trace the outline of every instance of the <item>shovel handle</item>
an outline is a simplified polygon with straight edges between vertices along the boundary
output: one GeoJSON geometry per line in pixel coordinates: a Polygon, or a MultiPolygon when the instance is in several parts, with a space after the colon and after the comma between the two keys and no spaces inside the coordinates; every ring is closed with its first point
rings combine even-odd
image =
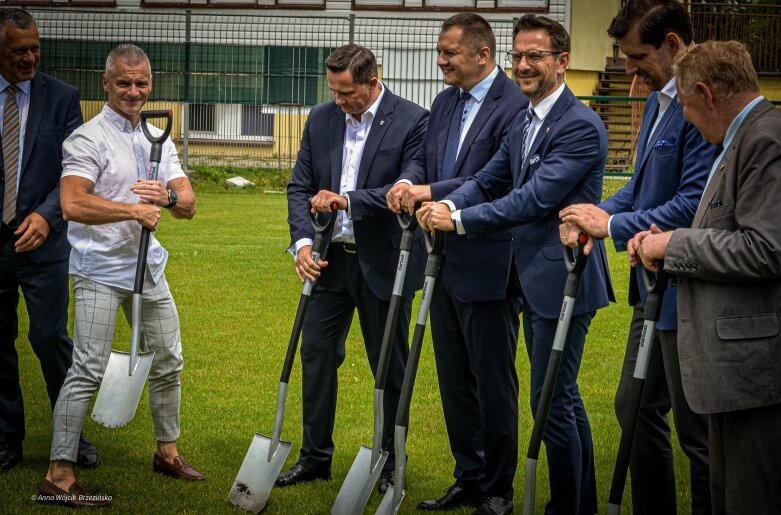
{"type": "Polygon", "coordinates": [[[402,230],[409,230],[414,231],[418,224],[417,219],[414,215],[411,215],[404,210],[396,215],[398,223],[402,230]]]}
{"type": "MultiPolygon", "coordinates": [[[[173,110],[149,110],[140,112],[141,120],[141,127],[145,136],[152,144],[150,152],[150,163],[155,163],[159,164],[161,160],[163,142],[169,137],[172,128],[173,116],[173,110]],[[163,133],[159,137],[154,137],[148,129],[147,120],[160,118],[166,119],[166,125],[163,133]]],[[[157,166],[152,166],[152,172],[151,180],[157,180],[157,166]]]]}
{"type": "Polygon", "coordinates": [[[658,272],[655,273],[643,267],[640,272],[645,286],[648,292],[651,293],[659,294],[663,293],[667,285],[667,275],[664,269],[664,261],[657,261],[658,268],[658,272]]]}
{"type": "Polygon", "coordinates": [[[564,245],[564,259],[565,265],[568,271],[568,275],[565,284],[564,295],[575,299],[577,295],[580,283],[580,276],[585,268],[588,256],[584,252],[584,246],[588,241],[588,237],[585,233],[581,233],[578,238],[578,253],[576,255],[573,249],[564,245]]]}

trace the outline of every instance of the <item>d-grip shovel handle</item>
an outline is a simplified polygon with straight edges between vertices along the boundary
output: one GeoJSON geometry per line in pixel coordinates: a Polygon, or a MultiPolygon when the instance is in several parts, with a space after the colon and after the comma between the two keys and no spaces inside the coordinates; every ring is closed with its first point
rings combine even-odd
{"type": "Polygon", "coordinates": [[[580,233],[578,240],[578,252],[576,256],[574,249],[565,245],[564,248],[564,260],[568,273],[567,279],[565,284],[564,295],[576,298],[580,282],[580,276],[585,268],[587,260],[587,256],[584,251],[584,246],[588,241],[588,236],[584,233],[580,233]]]}
{"type": "MultiPolygon", "coordinates": [[[[141,120],[141,127],[144,134],[148,141],[152,142],[152,147],[150,153],[150,163],[160,163],[162,151],[162,144],[169,136],[172,128],[173,114],[173,110],[149,110],[140,112],[141,120]],[[161,118],[166,118],[166,125],[163,134],[158,137],[154,137],[150,132],[147,125],[147,120],[152,119],[158,119],[161,118]]],[[[154,176],[150,180],[156,180],[156,167],[153,167],[154,176]]]]}
{"type": "Polygon", "coordinates": [[[397,221],[402,230],[400,245],[399,260],[397,264],[396,278],[389,307],[378,363],[378,368],[375,380],[375,389],[382,390],[385,385],[392,352],[393,342],[395,338],[396,328],[402,296],[403,283],[405,279],[409,256],[414,239],[414,234],[418,224],[416,217],[405,212],[396,214],[397,221]]]}
{"type": "Polygon", "coordinates": [[[664,268],[664,264],[662,260],[657,263],[659,272],[655,273],[643,267],[640,271],[643,281],[648,293],[644,310],[644,319],[654,321],[658,321],[660,315],[664,293],[668,283],[668,278],[664,268]]]}
{"type": "MultiPolygon", "coordinates": [[[[290,377],[300,335],[302,330],[306,308],[316,281],[306,279],[298,306],[280,379],[280,383],[288,383],[290,377]]],[[[331,211],[325,224],[320,224],[318,220],[318,214],[311,213],[311,204],[309,205],[310,221],[315,232],[312,247],[312,260],[325,259],[330,241],[331,235],[337,216],[338,205],[334,202],[331,206],[331,211]]]]}

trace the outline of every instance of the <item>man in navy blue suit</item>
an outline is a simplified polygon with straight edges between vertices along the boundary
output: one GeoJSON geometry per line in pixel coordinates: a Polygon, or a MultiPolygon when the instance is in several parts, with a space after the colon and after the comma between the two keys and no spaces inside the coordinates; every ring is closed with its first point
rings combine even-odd
{"type": "MultiPolygon", "coordinates": [[[[22,460],[22,443],[25,436],[24,413],[15,340],[18,335],[17,311],[20,287],[25,300],[30,321],[29,341],[40,362],[50,402],[54,406],[72,359],[73,344],[67,333],[69,292],[68,287],[68,259],[70,250],[59,200],[63,141],[83,123],[78,92],[75,88],[37,71],[40,61],[40,42],[35,20],[22,9],[2,9],[0,13],[0,101],[3,148],[0,196],[3,214],[0,230],[0,471],[10,470],[22,460]]],[[[83,467],[95,467],[100,462],[95,448],[82,435],[79,446],[78,464],[83,467]]]]}
{"type": "MultiPolygon", "coordinates": [[[[573,244],[581,229],[597,239],[611,236],[617,251],[625,251],[629,240],[637,233],[655,224],[662,230],[690,227],[701,196],[715,148],[704,140],[697,128],[684,120],[683,107],[678,103],[673,66],[676,60],[694,46],[691,21],[684,6],[676,0],[635,0],[627,3],[615,17],[608,31],[627,58],[627,73],[637,75],[653,92],[646,103],[638,142],[638,151],[634,176],[619,192],[599,205],[579,204],[567,207],[560,214],[564,222],[576,225],[568,237],[573,244]]],[[[707,417],[693,412],[684,396],[678,355],[677,334],[677,288],[668,288],[664,297],[642,396],[630,464],[634,514],[677,514],[674,464],[668,415],[672,408],[680,446],[690,460],[692,512],[696,514],[710,514],[707,417]]],[[[629,303],[634,307],[621,376],[615,400],[616,417],[623,428],[628,424],[627,413],[643,321],[643,312],[647,293],[638,271],[632,271],[629,283],[629,303]]]]}
{"type": "MultiPolygon", "coordinates": [[[[520,306],[519,291],[510,277],[512,264],[511,231],[505,230],[469,239],[448,234],[440,271],[443,280],[436,283],[431,305],[431,326],[440,390],[450,446],[455,461],[454,482],[440,498],[421,502],[418,507],[425,510],[446,510],[493,496],[512,498],[518,451],[518,382],[515,366],[520,306]]],[[[483,167],[498,150],[516,115],[527,107],[528,101],[519,88],[497,65],[495,37],[489,24],[476,13],[456,14],[443,23],[437,43],[438,61],[448,87],[433,102],[426,136],[420,150],[387,196],[389,209],[397,212],[403,209],[413,213],[416,203],[441,200],[483,167]]]]}
{"type": "MultiPolygon", "coordinates": [[[[356,308],[372,372],[376,371],[394,280],[401,230],[394,215],[386,207],[385,194],[418,149],[426,128],[428,111],[391,93],[379,80],[375,57],[368,49],[352,44],[338,48],[325,60],[328,84],[334,100],[314,107],[307,120],[292,178],[288,186],[288,219],[291,235],[291,250],[295,252],[295,269],[300,280],[318,278],[304,323],[301,350],[303,385],[303,441],[298,462],[276,480],[279,487],[311,480],[330,478],[337,391],[337,369],[345,359],[345,341],[356,308]],[[309,221],[310,203],[312,212],[328,212],[334,202],[340,207],[326,261],[313,262],[311,254],[313,232],[309,221]]],[[[415,290],[421,288],[423,273],[423,249],[419,237],[413,247],[385,390],[383,446],[389,453],[380,481],[380,491],[386,490],[394,471],[393,432],[395,417],[408,351],[408,337],[412,300],[415,290]]]]}
{"type": "MultiPolygon", "coordinates": [[[[601,194],[603,170],[607,151],[606,131],[600,118],[576,98],[564,83],[564,73],[569,63],[570,37],[559,23],[544,17],[524,15],[514,28],[514,49],[510,54],[515,78],[530,101],[530,110],[523,116],[517,117],[499,151],[484,168],[441,202],[427,204],[417,212],[425,230],[455,231],[470,236],[486,234],[512,227],[514,263],[522,293],[524,339],[531,364],[531,407],[536,411],[556,329],[567,272],[563,260],[563,246],[559,239],[559,209],[572,203],[598,201],[601,194]]],[[[590,426],[577,384],[577,376],[587,331],[596,310],[607,305],[612,296],[603,244],[598,243],[582,275],[580,294],[576,302],[544,436],[548,461],[551,495],[545,513],[596,513],[597,506],[593,450],[590,426]]],[[[496,498],[477,513],[511,513],[512,499],[496,498]]]]}

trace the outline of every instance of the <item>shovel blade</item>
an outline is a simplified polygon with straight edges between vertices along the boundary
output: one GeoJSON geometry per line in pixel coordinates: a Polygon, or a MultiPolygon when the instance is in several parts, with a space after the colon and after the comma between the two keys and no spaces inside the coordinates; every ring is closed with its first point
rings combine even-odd
{"type": "Polygon", "coordinates": [[[138,353],[138,360],[133,375],[129,375],[130,361],[131,357],[129,353],[112,351],[101,383],[91,416],[99,424],[108,428],[118,428],[127,425],[134,417],[153,361],[154,351],[138,353]]]}
{"type": "Polygon", "coordinates": [[[405,492],[403,489],[398,495],[398,499],[394,501],[394,486],[390,484],[376,512],[376,515],[396,515],[398,512],[405,496],[405,492]]]}
{"type": "Polygon", "coordinates": [[[276,450],[269,461],[269,452],[271,444],[271,439],[256,433],[238,473],[229,495],[231,503],[243,510],[254,513],[258,513],[263,510],[277,477],[281,471],[292,447],[292,442],[280,441],[276,450]]]}
{"type": "Polygon", "coordinates": [[[388,451],[380,451],[376,464],[371,464],[372,449],[362,445],[341,487],[331,511],[331,515],[352,515],[362,513],[365,506],[380,475],[388,456],[388,451]]]}

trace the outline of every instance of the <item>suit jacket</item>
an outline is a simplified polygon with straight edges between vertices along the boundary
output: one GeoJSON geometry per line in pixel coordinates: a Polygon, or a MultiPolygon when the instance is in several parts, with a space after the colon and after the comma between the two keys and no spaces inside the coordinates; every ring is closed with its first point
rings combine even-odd
{"type": "MultiPolygon", "coordinates": [[[[454,169],[454,178],[444,180],[440,178],[451,117],[459,99],[460,87],[450,87],[441,92],[433,102],[426,135],[420,148],[400,178],[409,180],[414,184],[430,184],[433,200],[440,200],[461,185],[469,177],[484,167],[499,148],[517,114],[528,106],[528,100],[515,82],[508,78],[504,72],[500,71],[491,86],[463,141],[454,169]]],[[[493,301],[505,298],[512,262],[511,233],[508,229],[470,238],[462,238],[455,234],[446,234],[445,247],[446,256],[440,273],[455,299],[461,302],[493,301]]]]}
{"type": "Polygon", "coordinates": [[[781,197],[781,112],[764,99],[745,118],[706,189],[690,229],[679,229],[673,232],[666,251],[665,269],[678,277],[679,303],[679,355],[684,393],[693,410],[700,413],[720,413],[781,403],[781,334],[778,327],[781,314],[781,226],[778,215],[778,201],[781,197]]]}
{"type": "MultiPolygon", "coordinates": [[[[600,200],[607,147],[606,129],[597,114],[580,102],[567,87],[544,120],[523,161],[521,154],[521,141],[525,116],[517,116],[499,151],[484,168],[448,197],[461,210],[461,220],[467,233],[485,233],[512,227],[515,264],[524,296],[529,305],[523,307],[550,319],[558,319],[567,272],[563,259],[563,247],[560,241],[558,211],[565,206],[580,202],[596,203],[600,200]]],[[[589,257],[573,313],[578,315],[604,307],[613,297],[603,242],[599,241],[589,257]]]]}
{"type": "MultiPolygon", "coordinates": [[[[385,197],[388,185],[394,182],[420,146],[427,125],[428,111],[415,104],[393,94],[386,88],[366,141],[357,175],[356,190],[348,193],[358,259],[362,272],[374,294],[380,299],[390,300],[399,252],[401,231],[396,218],[387,208],[385,197]]],[[[309,216],[308,199],[321,190],[340,191],[345,130],[345,113],[331,101],[315,106],[311,111],[306,123],[292,178],[287,188],[288,200],[288,219],[292,244],[303,238],[314,238],[309,216]]],[[[419,230],[407,269],[404,293],[409,294],[420,288],[423,280],[423,248],[419,230]]],[[[325,268],[318,281],[317,286],[326,289],[340,289],[343,285],[325,268]]]]}
{"type": "MultiPolygon", "coordinates": [[[[67,224],[62,217],[59,182],[62,169],[62,146],[65,139],[83,123],[78,90],[72,86],[39,72],[31,80],[30,101],[27,119],[17,200],[17,218],[20,223],[33,211],[47,219],[51,227],[50,234],[41,246],[27,253],[32,261],[41,264],[68,259],[70,248],[67,238],[67,224]]],[[[2,204],[5,187],[5,170],[0,162],[0,209],[2,204]]]]}
{"type": "MultiPolygon", "coordinates": [[[[611,226],[612,238],[617,251],[625,251],[627,242],[637,233],[648,229],[653,222],[663,231],[690,226],[705,185],[715,147],[707,143],[696,128],[684,120],[682,107],[674,97],[654,132],[650,135],[659,108],[658,95],[655,91],[649,98],[645,106],[639,138],[638,151],[633,177],[621,190],[601,204],[601,208],[613,215],[611,226]]],[[[677,326],[677,296],[675,288],[668,288],[665,293],[657,329],[664,330],[675,330],[677,326]]],[[[645,304],[647,293],[638,268],[630,272],[629,291],[629,305],[645,304]]]]}

